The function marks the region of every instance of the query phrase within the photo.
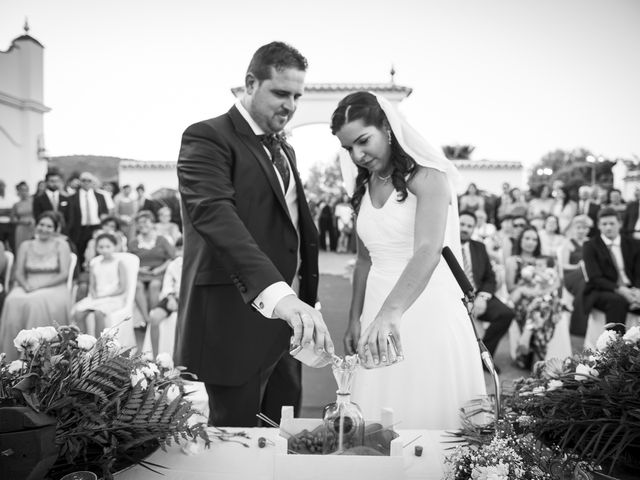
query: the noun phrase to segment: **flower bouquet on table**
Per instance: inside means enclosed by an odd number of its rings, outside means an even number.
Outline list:
[[[596,349],[562,360],[554,359],[536,364],[531,378],[515,381],[513,394],[507,398],[506,405],[511,411],[516,426],[524,433],[530,433],[550,447],[602,468],[623,478],[640,478],[640,455],[640,327],[633,327],[624,335],[606,330],[598,339]],[[627,473],[635,468],[634,473]]]
[[[134,462],[150,467],[140,459],[158,447],[163,448],[181,440],[201,438],[207,446],[210,442],[205,424],[196,421],[197,413],[185,396],[184,383],[181,377],[182,369],[174,367],[170,356],[159,356],[156,362],[150,362],[126,349],[121,348],[115,339],[116,329],[107,329],[98,339],[81,333],[75,326],[57,326],[22,330],[13,342],[21,354],[21,359],[8,363],[0,359],[0,404],[27,407],[33,411],[43,413],[55,419],[55,444],[59,447],[57,459],[46,478],[56,479],[67,473],[80,470],[90,470],[106,479],[112,478],[112,473]]]

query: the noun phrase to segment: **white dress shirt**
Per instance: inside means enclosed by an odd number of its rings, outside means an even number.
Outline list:
[[[55,190],[54,191],[47,189],[45,191],[53,208],[54,211],[58,211],[60,206],[60,196],[59,191]]]
[[[81,226],[94,226],[100,224],[99,211],[98,203],[94,191],[90,189],[91,190],[79,189],[79,197],[81,213]]]
[[[281,299],[291,294],[296,295],[299,288],[298,274],[297,273],[301,262],[300,257],[299,248],[297,248],[298,255],[297,260],[296,274],[291,285],[283,281],[274,283],[262,291],[254,300],[252,304],[262,315],[268,318],[273,318],[273,312],[276,306]],[[273,169],[279,181],[280,186],[284,193],[289,215],[297,233],[299,243],[300,234],[298,222],[299,214],[297,203],[297,192],[295,182],[292,174],[287,191],[284,191],[284,183],[277,169],[273,165]],[[253,119],[239,99],[235,105],[239,112],[247,122],[256,135],[261,135],[265,133],[257,123]],[[286,154],[285,157],[289,163],[289,169],[293,168]],[[262,146],[269,156],[270,156],[268,149]]]
[[[624,260],[621,249],[621,237],[619,236],[612,240],[609,239],[603,235],[601,235],[602,240],[609,249],[615,259],[617,265],[618,273],[620,277],[618,283],[628,286],[632,284],[631,283],[625,272],[625,267]]]

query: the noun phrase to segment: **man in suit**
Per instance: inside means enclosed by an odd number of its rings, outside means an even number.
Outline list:
[[[610,208],[604,208],[598,212],[598,227],[601,233],[585,243],[583,249],[583,259],[588,279],[584,291],[585,310],[587,314],[595,307],[605,313],[607,323],[625,323],[627,312],[640,310],[640,241],[627,237],[620,236],[621,224],[616,211]]]
[[[578,202],[577,215],[586,215],[592,220],[594,227],[591,228],[589,232],[589,237],[593,237],[599,234],[597,226],[598,222],[598,212],[600,207],[596,202],[592,200],[592,188],[586,185],[579,186],[578,195]]]
[[[292,116],[303,91],[307,61],[296,49],[281,42],[274,42],[257,49],[245,75],[245,93],[226,114],[191,125],[184,133],[177,167],[183,215],[184,250],[180,308],[176,336],[176,360],[205,383],[209,396],[210,424],[248,427],[257,425],[256,414],[262,412],[278,423],[282,405],[291,405],[299,410],[301,394],[301,366],[288,352],[291,346],[315,344],[315,350],[333,353],[334,347],[320,312],[315,309],[318,279],[318,236],[296,167],[294,151],[279,135]]]
[[[63,191],[64,184],[61,173],[55,169],[50,169],[47,173],[45,177],[46,188],[44,192],[37,194],[33,197],[33,216],[36,220],[44,211],[54,211],[59,212],[64,220],[63,232],[67,233],[68,227],[68,211],[69,201],[68,197]]]
[[[500,340],[508,330],[516,313],[495,297],[496,285],[496,280],[485,245],[480,242],[471,239],[477,220],[474,212],[462,211],[459,216],[464,270],[475,290],[474,314],[478,321],[491,323],[483,336],[483,342],[493,357]]]
[[[98,184],[97,178],[89,172],[82,172],[79,177],[80,183],[80,187],[68,200],[69,204],[68,208],[69,224],[68,228],[69,236],[76,246],[78,253],[78,266],[84,265],[84,255],[88,242],[92,238],[94,231],[100,228],[100,224],[101,218],[108,215],[108,209],[106,200],[103,195],[95,191],[95,188]]]
[[[639,212],[640,208],[640,188],[636,188],[635,193],[635,201],[627,203],[622,222],[622,233],[634,237],[632,238],[640,239],[640,223],[639,221],[640,217]]]

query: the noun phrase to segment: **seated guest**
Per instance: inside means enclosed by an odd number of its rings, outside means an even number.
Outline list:
[[[174,248],[165,237],[156,233],[153,222],[154,218],[153,213],[142,209],[136,216],[136,222],[137,236],[130,242],[127,250],[140,258],[140,265],[135,300],[145,324],[149,322],[149,313],[150,307],[158,303],[164,273],[168,265],[175,255]]]
[[[485,208],[485,204],[484,197],[480,193],[475,183],[470,183],[468,187],[466,192],[460,197],[459,203],[459,207],[460,211],[469,211],[475,213],[479,210],[483,210]]]
[[[8,264],[7,259],[5,253],[5,249],[4,244],[0,241],[0,312],[2,312],[5,297],[7,293],[4,288],[5,279],[12,274],[8,270]]]
[[[6,352],[8,361],[18,359],[18,353],[12,342],[20,330],[50,325],[56,322],[63,325],[68,323],[69,295],[66,284],[70,265],[70,251],[68,243],[57,236],[58,218],[55,212],[45,212],[37,219],[34,239],[23,242],[18,252],[15,271],[15,285],[6,299],[0,322],[0,352]]]
[[[541,255],[541,248],[540,241],[537,231],[534,227],[527,227],[521,232],[517,245],[517,254],[508,258],[505,266],[507,289],[515,311],[515,319],[520,329],[521,333],[516,354],[516,363],[520,368],[529,369],[535,360],[545,359],[548,344],[554,333],[555,325],[559,320],[560,306],[558,295],[559,279],[550,274],[554,271],[549,267],[548,258]]]
[[[544,218],[551,213],[554,203],[554,199],[551,194],[551,187],[544,183],[539,189],[538,196],[530,201],[527,216],[531,222],[532,218]]]
[[[476,222],[475,215],[471,212],[462,211],[460,215],[460,235],[462,246],[462,254],[465,272],[475,291],[476,296],[473,313],[480,322],[489,322],[490,324],[483,337],[483,342],[492,356],[494,355],[500,340],[508,330],[515,313],[495,297],[496,287],[496,280],[485,245],[480,242],[470,239]]]
[[[623,226],[622,227],[622,233],[634,237],[632,238],[640,239],[640,217],[639,213],[640,199],[640,187],[637,187],[634,192],[635,198],[633,201],[629,201],[626,205],[625,211],[622,217]]]
[[[617,211],[620,216],[624,215],[626,210],[627,206],[622,197],[622,192],[618,189],[610,189],[607,193],[606,207],[611,208]]]
[[[554,198],[554,201],[551,213],[558,218],[561,233],[564,233],[567,229],[571,220],[577,213],[577,203],[571,196],[567,188],[563,186],[557,185],[553,190],[552,194]]]
[[[538,231],[541,243],[541,251],[543,255],[556,258],[558,250],[565,241],[565,237],[560,232],[559,223],[558,218],[554,215],[548,215],[544,221],[544,228]]]
[[[591,219],[586,215],[578,215],[572,219],[569,229],[567,232],[567,239],[561,247],[559,254],[559,260],[560,266],[563,272],[563,282],[566,289],[573,297],[572,310],[570,328],[570,333],[577,335],[584,336],[586,331],[587,317],[584,312],[584,298],[583,298],[585,283],[584,276],[580,262],[583,260],[583,248],[584,244],[588,239],[588,233],[593,225]]]
[[[103,233],[108,233],[114,236],[117,242],[115,252],[122,252],[127,251],[127,238],[119,228],[119,223],[116,217],[109,216],[102,219],[100,229],[95,231],[91,240],[87,243],[87,247],[85,251],[85,263],[84,268],[88,270],[90,261],[96,256],[96,241],[98,236]]]
[[[97,255],[91,262],[89,269],[89,295],[76,303],[72,309],[73,320],[83,332],[86,332],[86,318],[89,313],[94,313],[95,321],[95,333],[100,334],[105,327],[105,319],[106,315],[123,307],[127,283],[125,266],[114,256],[118,243],[116,237],[110,233],[100,233],[95,240]]]
[[[491,237],[497,233],[496,227],[492,224],[487,222],[487,215],[486,211],[482,209],[479,209],[474,212],[477,220],[476,226],[473,232],[472,239],[478,241],[483,242],[489,237]]]
[[[179,299],[182,271],[183,257],[182,259],[183,248],[183,242],[182,238],[178,238],[176,242],[176,258],[169,263],[165,272],[163,279],[162,289],[160,293],[160,301],[157,306],[153,308],[149,314],[150,322],[149,327],[152,352],[154,357],[163,352],[159,352],[159,324],[167,319],[172,313],[177,312]]]
[[[155,225],[155,229],[158,234],[163,236],[174,246],[176,241],[181,236],[181,232],[177,224],[171,222],[171,208],[164,206],[166,207],[161,207],[158,211],[158,221]]]
[[[135,234],[135,226],[134,219],[138,208],[138,204],[134,196],[133,197],[131,186],[127,184],[122,186],[122,188],[118,194],[114,197],[115,215],[119,221],[123,231],[129,240],[134,238]]]
[[[598,227],[600,234],[592,238],[584,244],[583,252],[585,269],[588,279],[584,292],[585,308],[587,315],[593,307],[604,312],[607,323],[625,323],[628,311],[638,311],[640,307],[640,240],[620,236],[621,224],[618,214],[615,210],[605,208],[598,211]]]

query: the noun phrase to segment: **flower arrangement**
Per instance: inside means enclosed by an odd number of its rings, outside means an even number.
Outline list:
[[[208,447],[210,441],[204,424],[193,420],[197,413],[185,397],[184,382],[181,378],[182,368],[175,368],[170,355],[161,355],[152,363],[126,349],[121,348],[115,339],[116,329],[107,329],[98,339],[81,333],[75,325],[22,330],[13,341],[22,358],[9,363],[0,355],[0,405],[24,405],[57,419],[56,443],[59,447],[58,459],[49,474],[55,478],[69,471],[90,469],[107,479],[111,478],[117,460],[128,459],[135,461],[131,452],[147,443],[157,443],[162,448],[182,440],[201,438]]]
[[[534,367],[532,377],[515,381],[513,393],[506,402],[516,425],[522,432],[531,434],[550,446],[556,446],[560,451],[573,453],[577,458],[603,467],[611,472],[616,466],[637,460],[640,449],[640,327],[633,327],[623,335],[607,330],[598,338],[596,351],[588,351],[563,360],[554,359],[537,363]]]
[[[507,428],[494,437],[487,443],[470,446],[466,445],[457,447],[453,454],[446,458],[445,462],[446,480],[540,480],[549,479],[553,477],[541,468],[543,455],[537,442],[530,436],[519,436]]]

